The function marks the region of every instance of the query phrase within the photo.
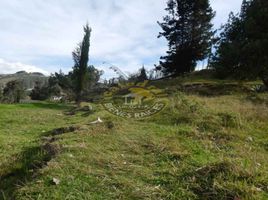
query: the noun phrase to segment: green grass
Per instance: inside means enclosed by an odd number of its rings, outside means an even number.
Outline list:
[[[106,112],[100,105],[94,104],[95,112],[87,116],[80,112],[73,116],[63,114],[71,106],[45,103],[14,105],[0,105],[0,199],[37,199],[41,200],[50,199],[185,199],[240,199],[251,200],[268,199],[268,117],[267,94],[255,95],[258,100],[257,104],[248,94],[237,94],[208,97],[175,91],[169,95],[169,105],[160,113],[145,120],[135,121],[115,117]],[[80,129],[57,135],[52,130],[57,128],[73,126]],[[94,125],[88,125],[93,120],[100,116],[106,123]],[[53,177],[61,181],[57,186],[53,182]]]

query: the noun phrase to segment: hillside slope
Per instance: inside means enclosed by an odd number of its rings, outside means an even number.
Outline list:
[[[47,77],[41,73],[36,72],[32,73],[28,73],[24,71],[21,71],[14,74],[0,74],[0,88],[3,88],[7,82],[8,83],[10,81],[17,80],[22,81],[23,85],[26,89],[30,89],[34,87],[36,81],[38,81],[42,83],[43,84],[48,81],[48,77]]]
[[[74,115],[68,115],[71,105],[61,105],[44,103],[12,105],[0,105],[1,112],[0,117],[0,199],[90,199],[181,199],[240,200],[268,199],[268,93],[260,94],[237,89],[241,88],[237,84],[234,90],[228,88],[226,93],[222,92],[211,95],[214,90],[209,89],[210,95],[205,95],[195,91],[181,90],[180,80],[172,80],[153,84],[161,86],[168,94],[168,105],[161,113],[142,120],[131,120],[120,118],[110,114],[99,104],[92,104],[95,112],[79,111]],[[89,124],[100,117],[105,123],[95,124]],[[221,84],[214,80],[213,86],[222,88]],[[242,83],[243,87],[247,88],[254,83]]]

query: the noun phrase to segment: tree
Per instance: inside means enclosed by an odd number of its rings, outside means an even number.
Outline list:
[[[72,82],[70,73],[69,75],[67,74],[66,76],[60,69],[59,73],[55,72],[55,74],[52,74],[49,78],[48,82],[50,87],[52,87],[56,85],[57,85],[63,89],[65,90],[69,90],[72,89]]]
[[[89,92],[96,87],[96,85],[99,81],[101,76],[103,75],[103,71],[101,71],[97,69],[92,65],[91,65],[87,67],[87,84],[85,89],[88,93]]]
[[[138,79],[139,82],[144,82],[142,81],[148,80],[147,74],[145,69],[144,66],[140,69]]]
[[[240,70],[241,62],[243,55],[241,52],[246,41],[245,36],[244,27],[243,29],[244,24],[242,23],[239,15],[235,15],[232,13],[230,13],[228,21],[221,29],[222,32],[220,34],[215,45],[216,53],[212,57],[210,61],[210,66],[216,70],[217,75],[219,78],[234,77],[238,77],[238,75],[241,79],[245,76]]]
[[[60,69],[60,71],[59,73],[55,72],[57,73],[51,75],[48,80],[48,85],[50,97],[52,95],[59,96],[57,95],[61,95],[62,92],[67,95],[69,99],[73,99],[74,94],[73,93],[75,87],[73,84],[72,77],[73,79],[73,72],[68,72],[70,73],[65,75]]]
[[[13,81],[11,81],[7,83],[3,91],[3,97],[5,102],[12,103],[19,103],[21,99],[25,96],[25,90],[21,82],[17,80]]]
[[[2,102],[3,98],[3,92],[1,86],[0,88],[0,102]]]
[[[215,33],[211,30],[213,26],[211,22],[215,14],[211,8],[208,0],[168,0],[167,5],[166,11],[168,12],[168,15],[164,17],[162,23],[158,23],[164,31],[159,34],[159,37],[165,37],[168,42],[169,49],[167,52],[167,56],[161,57],[160,65],[162,66],[161,69],[165,75],[177,75],[182,74],[186,72],[190,72],[194,70],[198,61],[206,59],[211,51],[212,41],[212,37]]]
[[[129,74],[128,79],[127,81],[130,82],[138,83],[139,82],[145,82],[143,81],[148,80],[148,78],[146,70],[144,67],[143,65],[143,67],[138,70],[138,71],[131,74]]]
[[[249,6],[246,12],[245,23],[245,30],[247,43],[244,49],[245,55],[245,60],[243,64],[244,68],[248,75],[252,76],[252,73],[256,77],[261,79],[265,85],[268,90],[268,53],[267,55],[268,49],[268,0],[254,0],[249,2]]]
[[[216,52],[212,60],[211,67],[215,69],[218,75],[223,78],[230,77],[238,79],[254,79],[261,78],[268,89],[268,54],[267,56],[268,48],[268,2],[265,0],[244,0],[241,7],[241,11],[239,15],[230,15],[228,23],[224,27],[221,37],[216,48]]]
[[[33,89],[30,94],[31,99],[34,100],[44,100],[48,99],[50,94],[49,95],[49,90],[48,86],[44,85],[42,85],[42,83],[38,81],[37,80]]]
[[[72,54],[73,55],[74,65],[73,69],[72,78],[74,86],[74,90],[76,97],[76,102],[80,107],[80,103],[82,99],[83,91],[85,90],[87,83],[88,69],[87,71],[89,56],[90,39],[91,33],[91,29],[87,24],[84,28],[84,36],[83,40],[74,51]]]
[[[32,100],[45,100],[51,97],[52,96],[58,96],[62,95],[62,91],[64,91],[64,93],[69,95],[70,96],[74,96],[71,94],[72,88],[71,79],[69,75],[65,75],[61,70],[59,73],[51,74],[46,83],[42,83],[41,81],[36,81],[33,89],[31,92],[30,96]]]

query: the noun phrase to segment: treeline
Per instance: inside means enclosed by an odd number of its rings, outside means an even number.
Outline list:
[[[216,14],[211,7],[209,0],[168,0],[166,9],[167,13],[162,22],[158,22],[163,31],[159,33],[159,37],[166,37],[169,49],[165,56],[161,57],[159,65],[153,70],[148,73],[143,66],[138,72],[125,77],[123,75],[108,81],[100,82],[100,78],[103,72],[98,70],[92,65],[88,65],[90,44],[91,29],[87,24],[84,28],[84,36],[82,41],[75,49],[72,54],[74,63],[73,70],[66,75],[61,72],[53,74],[49,77],[47,82],[36,81],[34,88],[30,91],[26,91],[24,85],[18,80],[12,81],[6,84],[5,88],[0,89],[0,101],[5,102],[16,103],[21,99],[28,95],[33,100],[44,100],[52,98],[63,100],[75,101],[79,105],[82,100],[91,101],[100,95],[104,89],[124,81],[138,82],[150,79],[154,79],[166,77],[174,77],[193,72],[196,68],[198,62],[208,60],[208,67],[214,71],[217,78],[229,78],[241,80],[252,80],[261,79],[268,89],[268,0],[244,0],[241,7],[241,11],[237,14],[230,13],[228,22],[218,30],[214,31],[212,21]]]
[[[268,89],[268,0],[244,0],[242,4],[240,13],[236,14],[231,13],[228,21],[220,30],[214,31],[212,23],[215,13],[212,9],[208,0],[168,0],[166,11],[169,13],[163,18],[163,22],[158,22],[163,30],[158,37],[165,37],[168,42],[169,49],[166,56],[161,57],[160,65],[156,68],[161,71],[167,76],[177,76],[194,71],[199,61],[208,60],[208,66],[215,71],[218,78],[230,78],[242,80],[261,79]]]
[[[136,73],[134,73],[123,79],[122,76],[101,82],[100,83],[100,78],[104,72],[97,69],[92,65],[88,65],[89,59],[90,38],[91,34],[91,29],[87,24],[84,28],[84,36],[82,42],[78,44],[74,51],[72,53],[74,64],[73,70],[66,74],[61,71],[50,75],[45,82],[37,80],[33,88],[31,89],[27,88],[21,79],[13,80],[7,83],[3,89],[0,88],[0,101],[6,103],[19,103],[22,99],[35,100],[41,100],[66,101],[75,101],[79,107],[81,101],[91,101],[98,100],[106,89],[119,83],[131,81],[132,82],[138,82],[146,80],[150,78],[157,77],[154,70],[150,72],[150,76],[148,78],[145,68],[143,67]],[[24,72],[19,74],[25,74]]]

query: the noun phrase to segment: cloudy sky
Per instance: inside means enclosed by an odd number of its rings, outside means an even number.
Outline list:
[[[33,71],[38,71],[47,74],[57,71],[61,69],[66,73],[72,68],[72,58],[71,53],[83,36],[83,26],[88,21],[93,30],[91,40],[90,59],[90,63],[105,71],[107,78],[113,75],[108,65],[116,65],[125,72],[132,72],[144,64],[148,68],[152,68],[154,64],[157,64],[161,55],[165,55],[166,48],[166,41],[163,39],[156,39],[160,29],[156,22],[161,20],[165,14],[166,0],[45,0],[0,0],[0,74],[5,73],[13,73],[20,70]],[[229,12],[233,11],[238,13],[242,0],[211,0],[212,7],[217,13],[216,18],[214,20],[215,28],[226,22]],[[111,64],[103,64],[104,61]]]

